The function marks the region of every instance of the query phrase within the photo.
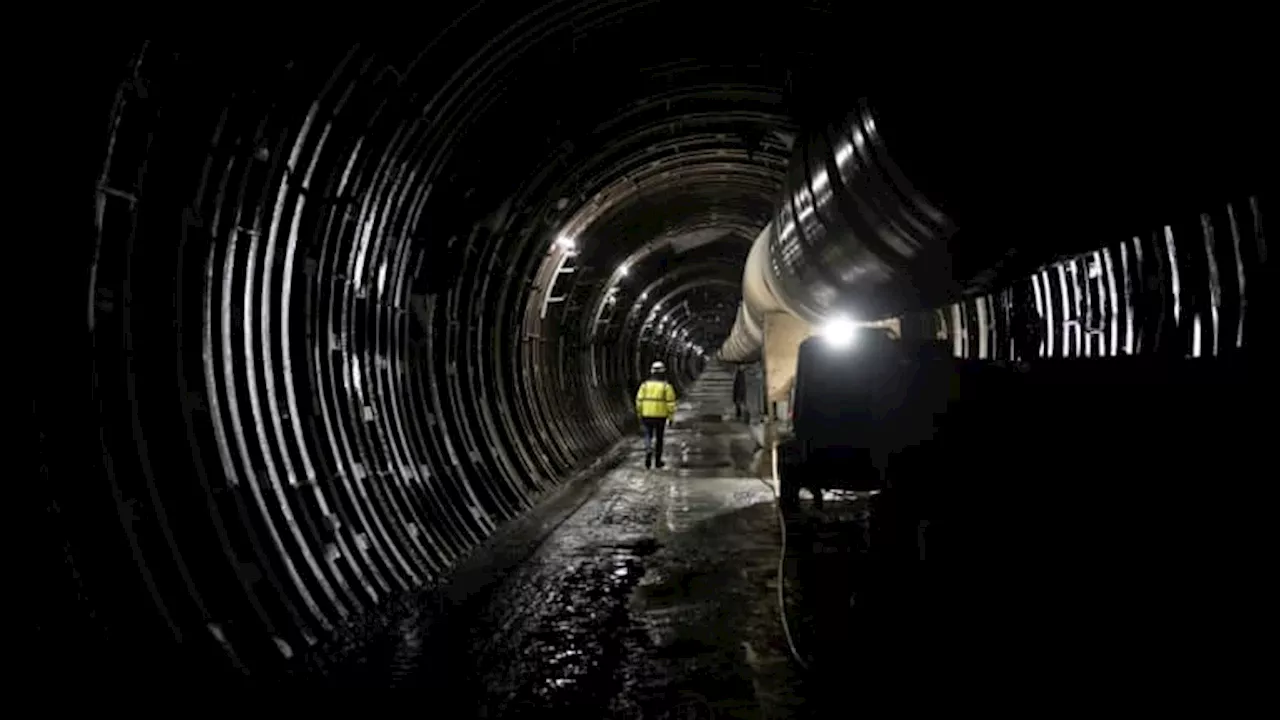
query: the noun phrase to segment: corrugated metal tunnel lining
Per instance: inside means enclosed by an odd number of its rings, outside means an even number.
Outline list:
[[[572,473],[599,459],[633,422],[631,393],[650,360],[663,359],[681,386],[692,378],[729,329],[739,293],[735,279],[749,242],[765,221],[787,162],[786,139],[795,129],[784,103],[785,58],[747,62],[727,47],[708,49],[692,31],[684,39],[668,33],[671,48],[616,54],[625,36],[609,24],[626,17],[632,29],[655,18],[654,10],[562,3],[537,15],[466,19],[429,47],[306,45],[278,47],[253,61],[231,59],[220,48],[150,43],[130,55],[105,139],[108,149],[96,190],[96,252],[87,319],[94,339],[94,401],[108,465],[102,476],[111,497],[65,497],[67,511],[84,520],[73,558],[100,612],[153,658],[228,659],[227,669],[257,673],[283,668],[395,599],[442,578],[497,527],[525,512]],[[560,68],[573,80],[557,90],[537,79],[567,42],[580,59],[606,50],[606,61]],[[506,27],[501,49],[488,45],[494,29]],[[672,51],[697,40],[703,54]]]
[[[506,9],[462,19],[429,44],[271,45],[249,57],[212,46],[152,42],[118,65],[119,94],[92,162],[102,169],[82,203],[95,209],[93,276],[85,314],[92,346],[92,392],[70,383],[95,425],[76,450],[97,456],[84,475],[54,463],[58,499],[73,533],[70,552],[82,607],[106,647],[136,646],[142,674],[209,658],[214,668],[270,674],[364,621],[407,592],[441,579],[476,544],[603,453],[630,423],[630,390],[649,361],[662,357],[686,382],[733,325],[741,268],[752,239],[774,216],[801,119],[796,80],[816,64],[844,68],[838,28],[815,6],[775,20],[767,54],[739,42],[760,30],[751,19],[717,18],[713,26],[682,28],[668,2],[621,10],[615,5],[563,2],[529,13]]]

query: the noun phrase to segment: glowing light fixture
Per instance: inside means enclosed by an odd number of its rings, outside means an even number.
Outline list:
[[[845,316],[834,316],[821,326],[819,333],[828,345],[834,348],[847,348],[853,343],[856,327],[855,322]]]
[[[576,242],[573,238],[562,235],[556,240],[556,244],[561,248],[565,250],[572,250],[576,249]]]
[[[627,264],[622,264],[618,269],[619,275],[623,277],[627,276],[629,272],[629,268]]]

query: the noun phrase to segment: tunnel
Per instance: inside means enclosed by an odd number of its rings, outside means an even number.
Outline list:
[[[1264,387],[1272,311],[1264,224],[1275,157],[1267,150],[1268,94],[1254,58],[1230,52],[1153,64],[1139,51],[1107,58],[1070,45],[1019,68],[969,47],[927,50],[869,37],[865,19],[835,3],[799,2],[764,17],[727,3],[561,1],[430,5],[405,36],[357,44],[290,35],[94,43],[67,59],[65,113],[79,128],[61,165],[66,231],[45,246],[59,315],[41,324],[31,444],[37,457],[30,558],[41,673],[79,681],[237,687],[303,675],[307,662],[361,645],[422,609],[512,527],[530,523],[584,479],[624,463],[638,432],[634,390],[659,360],[681,398],[724,362],[758,363],[759,353],[727,357],[744,304],[743,271],[763,232],[765,260],[796,312],[813,321],[846,306],[864,320],[895,319],[904,338],[939,340],[956,359],[981,365],[1060,357],[1027,386],[978,379],[965,386],[965,440],[927,465],[939,477],[993,474],[990,454],[1032,453],[1019,468],[1066,462],[1083,475],[1054,490],[1174,513],[1164,493],[1210,495],[1185,523],[1216,528],[1252,523],[1267,464],[1243,481],[1247,460],[1261,462]],[[835,136],[869,117],[893,169],[864,183],[848,175],[834,215],[802,221],[816,174],[842,165]],[[1047,498],[1024,487],[997,496],[945,487],[937,503],[1038,508]],[[1010,407],[1044,432],[984,438]],[[1132,427],[1107,410],[1116,395],[1151,405]],[[1215,438],[1194,444],[1205,422],[1242,440],[1227,463]],[[1024,347],[1018,312],[1040,318],[1044,328]],[[1158,485],[1184,462],[1203,475]],[[1109,453],[1160,457],[1145,464],[1104,458]],[[1112,370],[1123,357],[1163,364]],[[1126,472],[1144,487],[1108,484]]]

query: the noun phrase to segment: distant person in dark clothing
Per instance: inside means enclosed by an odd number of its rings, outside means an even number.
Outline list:
[[[735,417],[740,420],[749,419],[749,412],[746,407],[746,399],[745,372],[740,366],[735,372],[733,384],[733,401],[735,405]]]

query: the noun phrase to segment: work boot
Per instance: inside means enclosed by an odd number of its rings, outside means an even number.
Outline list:
[[[650,469],[652,465],[652,461],[653,459],[651,453],[646,452],[645,457],[645,465],[646,469]],[[661,467],[661,465],[658,466]]]
[[[658,469],[662,469],[665,467],[665,463],[661,460],[656,461],[656,466]]]

